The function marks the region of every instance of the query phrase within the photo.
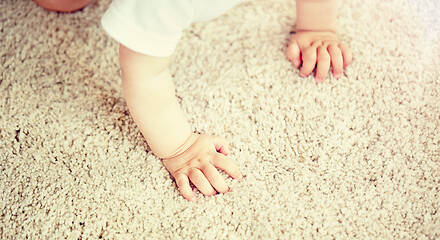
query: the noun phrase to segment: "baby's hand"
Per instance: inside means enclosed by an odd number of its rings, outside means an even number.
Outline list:
[[[301,67],[300,72],[300,76],[304,77],[308,75],[316,68],[316,73],[315,78],[317,83],[322,83],[330,68],[330,64],[333,66],[333,77],[340,78],[345,67],[351,63],[352,59],[352,54],[348,47],[339,40],[335,32],[328,31],[297,31],[291,38],[287,51],[287,56],[296,68]]]
[[[196,197],[191,188],[189,182],[190,181],[204,194],[208,196],[216,195],[216,192],[225,193],[229,191],[228,187],[225,180],[217,170],[216,168],[222,169],[232,177],[236,179],[242,179],[243,177],[240,171],[234,163],[227,156],[230,151],[227,142],[223,138],[201,134],[197,134],[193,133],[189,140],[192,143],[188,149],[182,153],[172,158],[164,158],[163,163],[166,168],[174,178],[183,197],[190,201],[196,201]]]

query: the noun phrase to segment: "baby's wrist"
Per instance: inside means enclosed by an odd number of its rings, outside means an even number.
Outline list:
[[[187,140],[170,154],[169,156],[158,156],[163,160],[167,160],[178,156],[184,153],[196,142],[197,138],[197,134],[195,133],[191,133]]]
[[[327,31],[336,32],[337,26],[337,14],[340,2],[340,0],[297,0],[296,2],[297,10],[296,8],[297,14],[296,29],[299,31]]]

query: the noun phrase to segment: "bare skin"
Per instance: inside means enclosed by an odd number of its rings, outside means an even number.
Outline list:
[[[340,4],[339,0],[297,0],[297,21],[296,32],[292,36],[286,54],[295,67],[300,68],[300,76],[304,77],[307,76],[315,70],[315,78],[317,83],[322,83],[330,69],[330,66],[332,66],[334,78],[340,78],[345,67],[351,63],[352,59],[352,54],[348,47],[340,41],[336,33],[336,26],[337,12]]]
[[[176,98],[173,80],[169,71],[171,57],[161,58],[149,56],[135,52],[120,44],[119,59],[122,71],[122,84],[127,105],[133,118],[155,155],[161,158],[165,167],[175,180],[183,197],[191,202],[197,199],[190,186],[191,181],[205,196],[211,196],[217,193],[225,193],[230,190],[224,179],[217,169],[221,169],[235,179],[243,179],[242,173],[228,156],[230,150],[227,141],[221,137],[192,133],[190,126],[184,115]],[[340,78],[344,68],[352,61],[352,55],[348,47],[340,41],[336,33],[336,20],[339,0],[297,0],[297,25],[296,32],[292,36],[287,51],[287,56],[294,66],[300,69],[300,75],[304,77],[316,70],[315,78],[317,83],[323,82],[332,65],[334,77]],[[74,11],[83,7],[92,0],[34,0],[40,5],[51,10],[67,12]]]
[[[54,11],[65,12],[73,12],[79,10],[83,8],[91,2],[91,0],[34,0],[37,4],[44,8],[48,10]]]
[[[222,169],[232,177],[236,179],[244,178],[240,171],[231,159],[227,157],[230,151],[227,142],[223,138],[209,135],[192,133],[189,124],[184,116],[176,99],[173,81],[168,69],[172,57],[162,58],[152,57],[132,51],[120,44],[120,62],[122,70],[122,82],[125,98],[133,118],[155,155],[161,158],[165,167],[175,179],[181,193],[184,198],[190,201],[197,201],[196,197],[190,186],[190,180],[204,195],[211,196],[217,193],[226,193],[229,189],[224,179],[216,168]]]
[[[190,139],[191,145],[187,150],[175,157],[167,158],[163,158],[163,163],[166,168],[174,178],[181,193],[185,198],[191,201],[197,201],[196,197],[190,187],[189,180],[205,195],[212,196],[218,192],[225,193],[229,191],[226,181],[219,173],[216,168],[222,169],[232,177],[239,180],[243,178],[240,171],[232,161],[226,156],[231,152],[225,139],[218,137],[201,134],[201,135],[193,133]]]

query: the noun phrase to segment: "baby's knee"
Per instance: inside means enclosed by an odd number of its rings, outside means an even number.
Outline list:
[[[37,4],[44,8],[48,10],[54,11],[65,12],[73,12],[83,8],[92,0],[34,0]]]

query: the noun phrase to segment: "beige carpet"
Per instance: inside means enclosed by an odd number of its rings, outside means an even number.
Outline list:
[[[261,0],[241,5],[215,21],[194,25],[186,31],[178,47],[172,67],[179,99],[195,130],[226,137],[232,145],[232,157],[247,176],[242,182],[226,178],[232,192],[214,197],[204,197],[197,191],[199,202],[194,204],[184,200],[158,158],[148,152],[148,147],[129,115],[121,91],[116,42],[109,38],[100,27],[100,17],[109,4],[108,0],[96,0],[84,10],[73,14],[59,14],[43,10],[29,0],[1,0],[0,5],[0,54],[1,68],[0,91],[0,233],[2,239],[263,239],[440,239],[440,20],[440,2],[435,0],[345,1],[339,13],[340,36],[353,48],[354,60],[341,80],[328,78],[324,84],[316,85],[311,77],[301,79],[284,54],[290,31],[295,21],[294,0]]]

